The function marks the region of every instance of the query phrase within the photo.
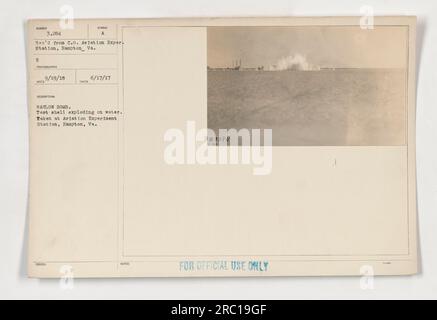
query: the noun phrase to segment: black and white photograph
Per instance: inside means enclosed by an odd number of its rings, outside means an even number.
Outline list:
[[[376,26],[372,29],[366,29],[359,26],[258,27],[209,27],[207,32],[208,50],[208,127],[218,135],[218,129],[272,129],[273,146],[297,146],[388,145],[405,145],[406,139],[407,54],[408,50],[406,26]]]

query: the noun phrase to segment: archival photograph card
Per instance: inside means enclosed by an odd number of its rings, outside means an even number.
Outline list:
[[[191,277],[409,275],[417,273],[415,126],[415,69],[416,17],[328,17],[129,19],[29,20],[27,24],[27,53],[30,142],[29,231],[28,273],[30,277],[45,278],[63,277],[66,273],[75,277]]]

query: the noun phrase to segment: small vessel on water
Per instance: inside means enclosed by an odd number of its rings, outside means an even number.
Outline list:
[[[241,69],[241,60],[242,59],[233,61],[232,71],[233,70],[237,70],[237,71]]]

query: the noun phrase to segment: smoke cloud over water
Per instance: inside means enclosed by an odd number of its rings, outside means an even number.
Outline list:
[[[273,65],[269,66],[268,70],[271,71],[296,70],[303,71],[315,71],[320,70],[320,66],[314,65],[308,62],[305,56],[298,54],[293,54],[286,57],[280,59]]]

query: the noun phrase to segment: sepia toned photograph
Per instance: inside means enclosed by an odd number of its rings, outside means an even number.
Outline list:
[[[372,29],[365,29],[358,26],[342,26],[242,27],[207,27],[207,61],[208,93],[207,119],[209,128],[219,135],[219,129],[272,129],[272,146],[392,146],[406,145],[408,54],[408,28],[404,26],[376,26]]]

